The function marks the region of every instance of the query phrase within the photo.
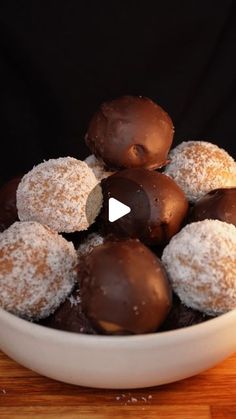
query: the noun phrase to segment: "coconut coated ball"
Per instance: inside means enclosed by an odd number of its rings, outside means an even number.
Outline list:
[[[55,231],[68,233],[85,230],[94,222],[99,212],[102,205],[102,194],[100,186],[93,172],[85,162],[69,157],[62,157],[64,158],[51,159],[36,166],[23,177],[17,189],[17,206],[19,219],[22,221],[37,221],[43,224],[47,225]]]
[[[186,141],[188,142],[183,142],[173,149],[171,151],[169,155],[170,162],[165,169],[165,174],[173,178],[175,181],[185,193],[190,202],[194,202],[201,197],[213,189],[236,186],[236,163],[232,157],[223,149],[212,143],[203,141]]]
[[[30,320],[35,320],[47,317],[61,304],[70,293],[74,285],[77,275],[77,254],[72,243],[68,242],[61,236],[47,227],[35,222],[16,222],[1,234],[0,232],[0,306],[4,309],[20,317]]]
[[[209,315],[219,315],[225,313],[230,310],[236,308],[236,226],[217,220],[202,220],[204,221],[195,222],[186,226],[177,234],[172,239],[163,251],[162,260],[167,272],[174,291],[185,305]]]

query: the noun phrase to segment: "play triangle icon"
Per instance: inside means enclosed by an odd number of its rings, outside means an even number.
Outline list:
[[[113,222],[119,219],[127,214],[131,211],[130,207],[124,204],[118,200],[114,198],[110,198],[108,204],[108,218],[110,222]]]

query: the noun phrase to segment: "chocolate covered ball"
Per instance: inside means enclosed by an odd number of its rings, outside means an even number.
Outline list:
[[[127,240],[118,242],[108,242],[95,248],[91,253],[86,256],[80,272],[82,308],[94,326],[97,330],[109,334],[132,334],[153,332],[157,330],[166,317],[170,309],[172,300],[172,292],[164,269],[159,259],[145,246],[137,240]]]
[[[145,97],[125,96],[102,104],[91,120],[88,129],[85,139],[88,146],[94,155],[102,159],[109,168],[125,168],[142,167],[152,169],[161,167],[166,164],[167,155],[172,143],[173,139],[174,130],[172,121],[169,115],[158,105],[151,100]]]
[[[44,326],[56,329],[77,333],[95,334],[96,332],[91,323],[82,311],[81,304],[80,292],[78,288],[76,288],[71,295],[67,297],[65,301],[59,306],[55,312],[45,319],[41,320],[39,323]]]
[[[21,179],[21,175],[6,182],[0,189],[0,231],[3,231],[16,221],[18,220],[18,217],[16,205],[16,191],[19,183]]]
[[[216,189],[208,193],[197,201],[192,209],[190,216],[190,221],[200,221],[206,219],[215,219],[236,225],[236,187],[234,188],[228,188]]]
[[[172,307],[166,319],[162,325],[160,331],[176,330],[181,328],[188,327],[210,320],[214,316],[210,316],[186,306],[186,305],[182,303],[178,296],[173,292],[173,300]]]
[[[138,238],[145,243],[151,245],[157,244],[162,245],[168,242],[171,237],[179,231],[181,227],[188,210],[188,202],[183,192],[175,182],[170,177],[155,171],[151,171],[141,168],[134,169],[126,169],[117,173],[102,181],[103,197],[103,207],[101,213],[101,218],[103,229],[105,234],[111,234],[117,237],[126,238]],[[109,206],[109,198],[114,198],[126,205],[132,210],[126,215],[111,223],[108,218]]]

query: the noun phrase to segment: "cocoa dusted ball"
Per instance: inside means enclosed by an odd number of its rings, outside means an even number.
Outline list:
[[[200,221],[206,219],[216,219],[232,224],[236,225],[236,187],[232,188],[226,188],[216,189],[211,191],[197,201],[192,209],[190,216],[190,221]]]
[[[188,210],[188,202],[183,192],[175,182],[169,177],[161,173],[140,168],[134,169],[126,169],[115,174],[102,181],[103,197],[103,207],[100,215],[101,224],[105,234],[111,234],[116,237],[125,238],[138,238],[145,243],[149,245],[162,245],[167,243],[171,237],[179,231],[182,225]],[[113,222],[109,222],[108,216],[109,202],[109,198],[114,198],[126,205],[132,210],[126,215]]]
[[[172,121],[169,115],[158,105],[151,100],[145,97],[123,96],[109,102],[103,103],[95,114],[91,119],[85,139],[87,144],[90,149],[97,157],[102,159],[109,168],[124,168],[143,167],[149,169],[160,168],[166,164],[167,156],[173,140],[174,129]]]
[[[0,189],[0,231],[3,231],[16,221],[18,220],[18,217],[16,203],[16,191],[21,179],[21,176],[17,176],[6,182]]]
[[[131,334],[155,332],[165,319],[171,307],[172,301],[172,292],[164,269],[159,259],[145,246],[137,240],[127,240],[118,242],[108,242],[95,248],[91,253],[86,256],[80,272],[82,309],[88,317],[97,330],[107,334]]]

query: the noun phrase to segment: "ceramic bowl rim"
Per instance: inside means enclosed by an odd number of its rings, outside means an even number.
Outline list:
[[[198,324],[173,330],[143,334],[119,336],[109,335],[96,335],[83,333],[79,333],[50,328],[46,326],[37,324],[21,318],[0,308],[0,325],[2,320],[15,328],[20,332],[35,336],[38,332],[38,337],[43,335],[51,340],[60,341],[67,341],[67,343],[81,344],[86,343],[92,346],[95,345],[100,345],[104,346],[108,344],[113,344],[117,347],[143,343],[148,346],[154,343],[157,344],[164,344],[182,340],[188,340],[192,337],[206,334],[210,331],[218,330],[219,329],[230,320],[236,320],[236,308],[226,313],[205,321]]]

